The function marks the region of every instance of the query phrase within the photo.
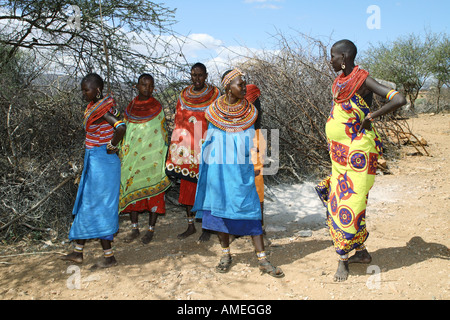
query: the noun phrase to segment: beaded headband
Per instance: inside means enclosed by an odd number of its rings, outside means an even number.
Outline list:
[[[231,71],[223,78],[222,83],[221,83],[223,88],[227,88],[225,87],[233,80],[237,77],[239,76],[243,76],[245,75],[241,70],[237,69],[234,69]]]

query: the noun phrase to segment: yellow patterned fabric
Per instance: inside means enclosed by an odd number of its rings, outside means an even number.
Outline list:
[[[374,182],[378,158],[382,152],[381,140],[374,128],[357,133],[363,120],[369,114],[369,108],[365,102],[359,95],[355,94],[350,99],[342,103],[334,103],[326,125],[326,132],[330,156],[332,164],[332,174],[319,184],[317,190],[327,190],[328,194],[321,198],[325,201],[327,208],[327,222],[334,244],[337,253],[343,256],[364,243],[368,236],[365,220],[366,207],[369,192]]]

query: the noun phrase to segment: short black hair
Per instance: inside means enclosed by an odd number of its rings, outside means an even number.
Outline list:
[[[191,71],[195,68],[200,68],[203,72],[204,70],[205,75],[207,73],[207,69],[205,65],[202,63],[198,62],[196,63],[192,66]]]
[[[353,61],[356,57],[357,53],[357,48],[355,44],[351,41],[346,39],[344,39],[335,43],[332,47],[337,48],[339,48],[342,52],[347,54],[349,58],[353,59]]]
[[[101,90],[103,90],[104,84],[104,82],[101,76],[95,73],[90,73],[84,77],[81,82],[81,83],[85,82],[89,82],[94,84],[95,86]]]
[[[144,73],[140,75],[138,79],[138,84],[140,80],[144,78],[148,78],[152,80],[154,83],[154,78],[151,74],[145,73]]]

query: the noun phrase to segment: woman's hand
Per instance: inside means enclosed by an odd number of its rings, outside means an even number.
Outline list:
[[[109,141],[107,145],[107,153],[109,154],[113,154],[118,152],[119,150],[118,146],[116,146],[112,145],[111,141]]]
[[[359,128],[358,133],[359,134],[361,133],[363,129],[368,130],[372,130],[372,121],[368,118],[370,117],[365,117],[361,124]]]

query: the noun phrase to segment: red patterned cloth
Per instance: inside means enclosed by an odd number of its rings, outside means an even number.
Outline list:
[[[136,212],[142,212],[146,211],[151,212],[155,212],[159,214],[165,214],[166,210],[165,209],[165,192],[162,193],[157,195],[153,197],[147,198],[128,205],[122,212],[123,213]]]
[[[207,122],[205,118],[205,109],[216,100],[220,93],[217,87],[210,85],[206,85],[204,89],[200,91],[195,91],[192,85],[182,91],[178,100],[176,108],[175,122],[175,126],[169,148],[169,155],[166,162],[166,170],[167,174],[186,180],[193,182],[197,182],[198,176],[198,171],[204,134],[207,129]]]
[[[195,201],[195,196],[196,192],[197,184],[183,179],[181,179],[180,188],[180,192],[178,201],[180,204],[193,206]]]
[[[114,128],[106,121],[102,121],[98,123],[94,123],[97,121],[107,113],[107,112],[114,113],[114,109],[116,105],[114,99],[108,95],[104,98],[96,102],[97,103],[92,102],[87,105],[84,115],[83,125],[86,131],[85,145],[87,149],[91,149],[94,147],[98,147],[107,144],[112,138],[114,134]]]
[[[109,95],[96,102],[90,102],[86,108],[84,115],[84,119],[83,123],[84,129],[88,127],[103,116],[113,108],[116,106],[114,99]]]

